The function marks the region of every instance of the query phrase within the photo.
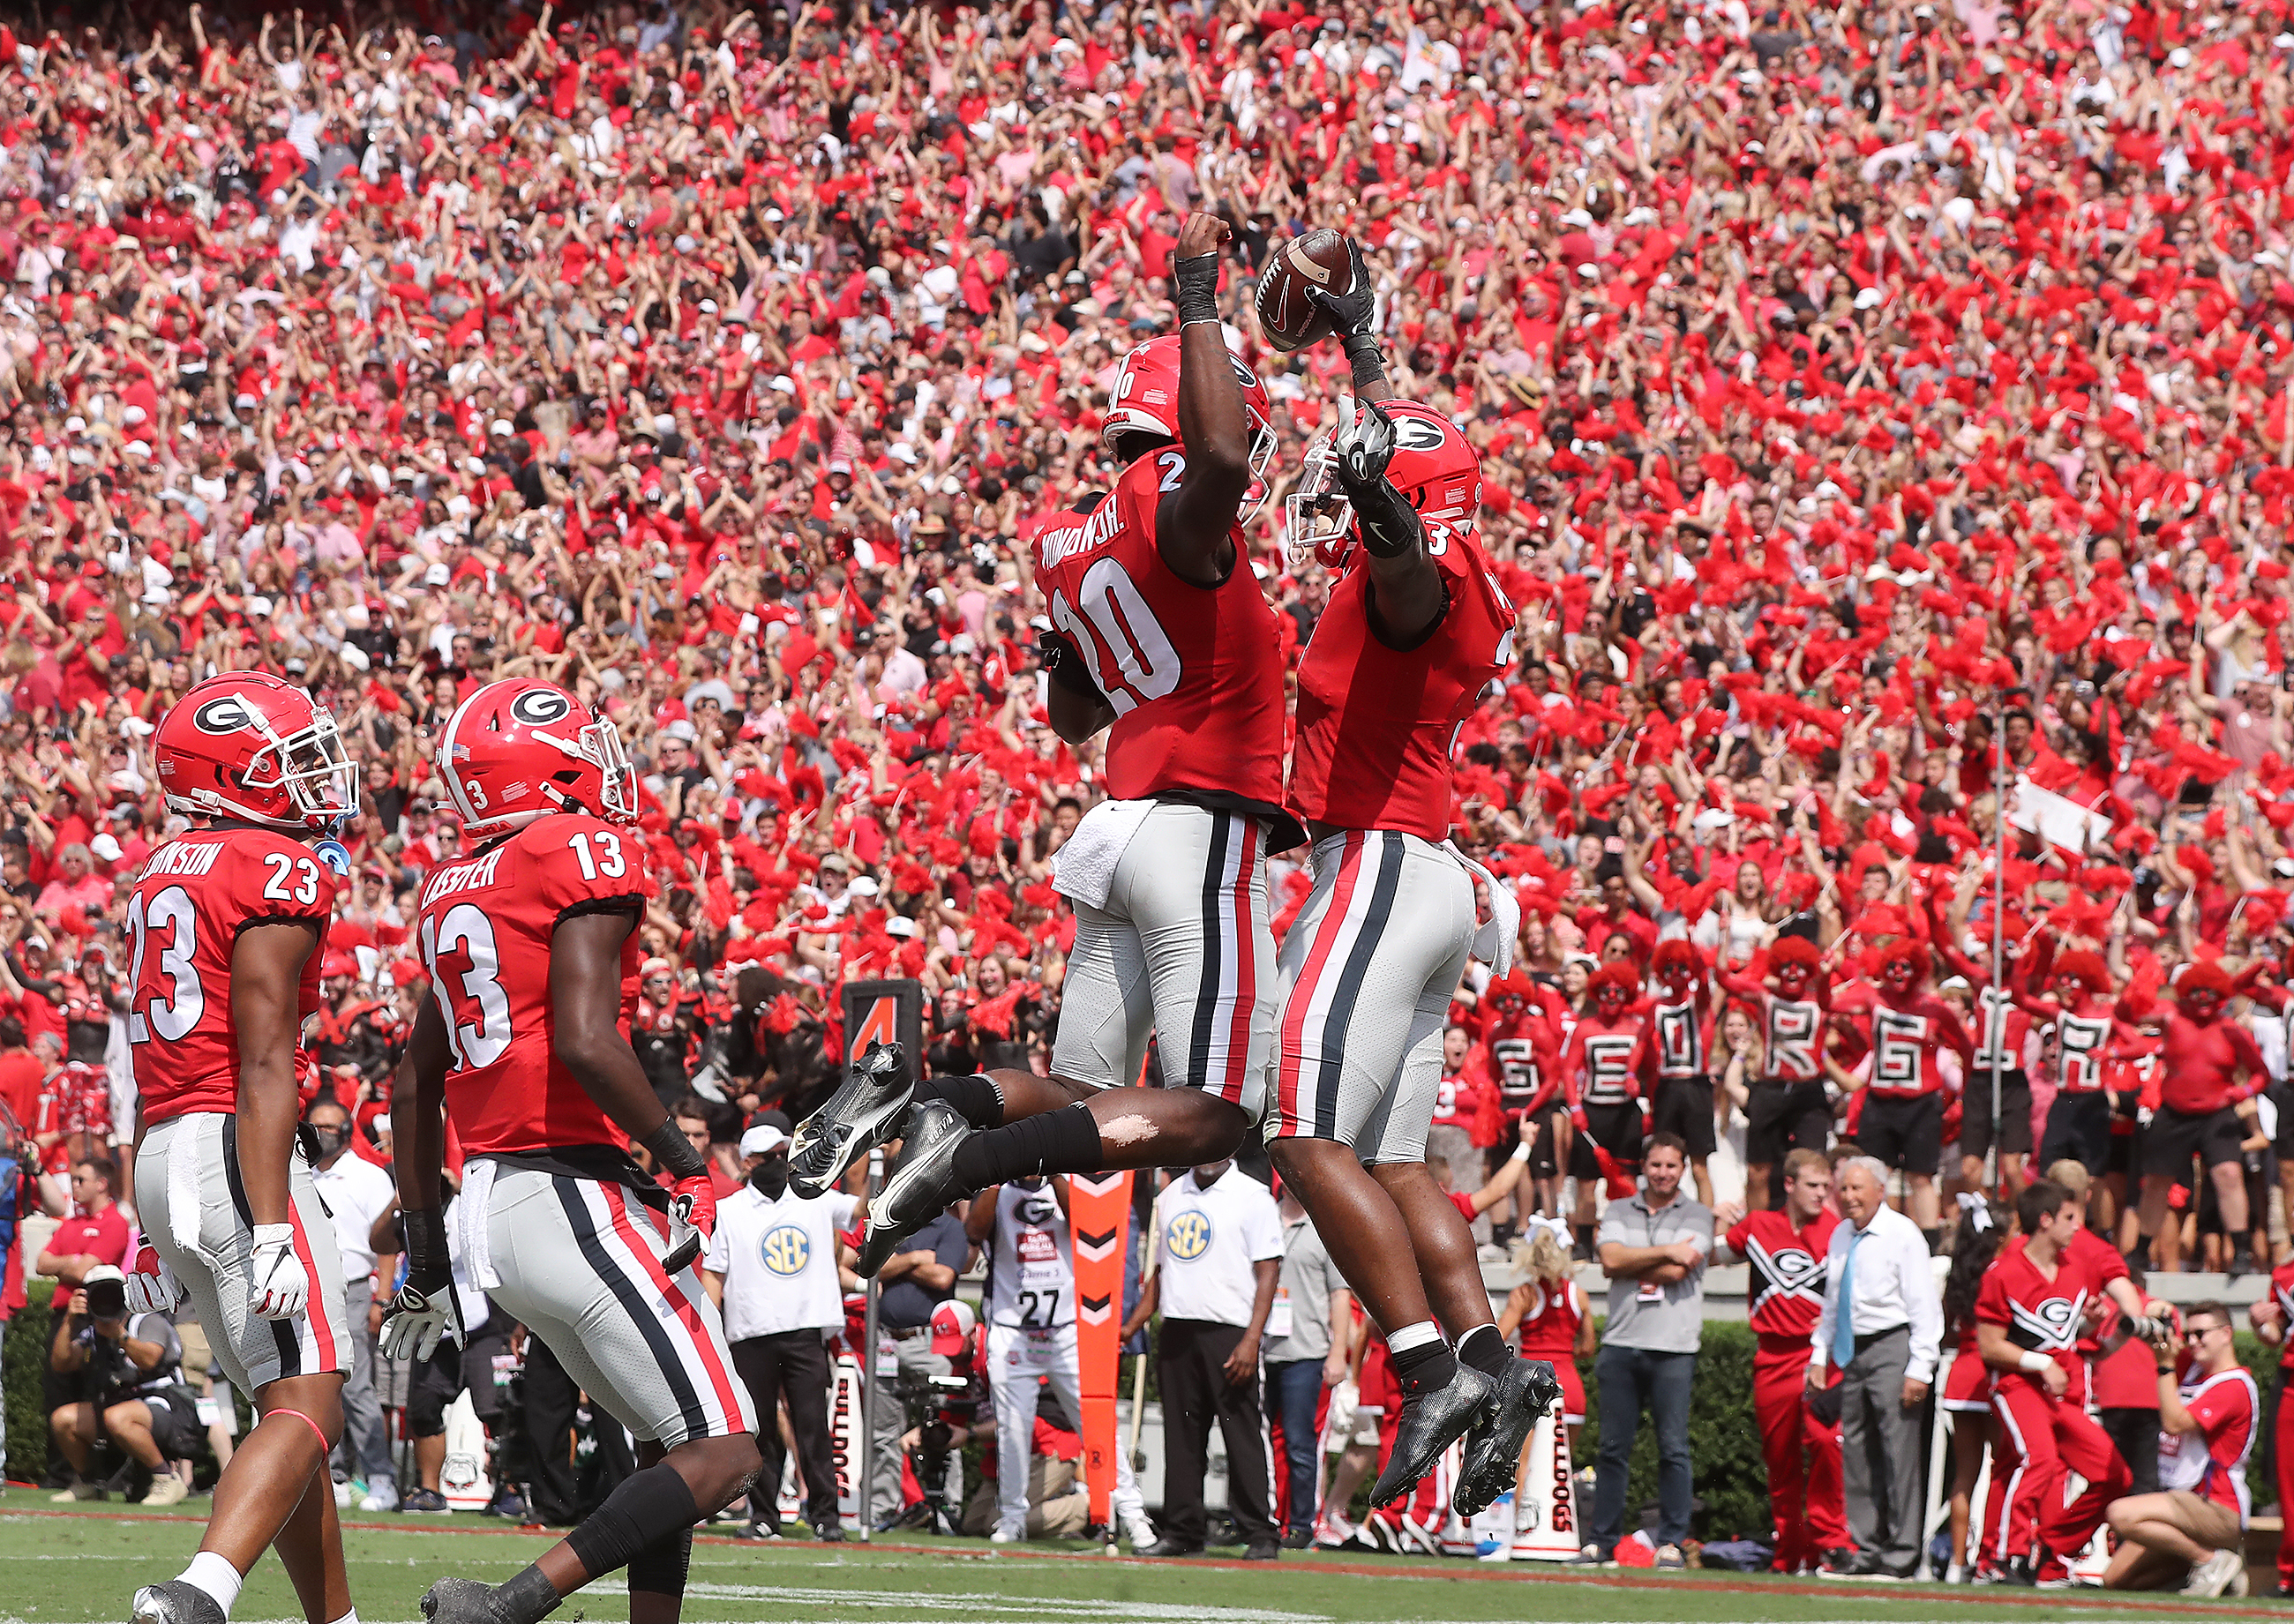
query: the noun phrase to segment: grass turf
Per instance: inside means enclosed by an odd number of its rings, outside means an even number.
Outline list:
[[[921,1541],[904,1537],[894,1544],[826,1547],[802,1539],[761,1547],[704,1538],[696,1542],[685,1617],[696,1621],[756,1620],[782,1624],[1321,1624],[1325,1620],[1696,1620],[1699,1624],[1786,1624],[1810,1620],[2046,1620],[2285,1616],[2271,1603],[2189,1604],[2171,1596],[1832,1584],[1738,1575],[1579,1573],[1546,1566],[1288,1552],[1278,1566],[1219,1559],[1168,1563],[1112,1561],[1081,1547],[1042,1542],[1018,1551],[969,1540]],[[134,1586],[174,1575],[196,1547],[206,1501],[191,1501],[176,1514],[96,1506],[61,1511],[37,1490],[0,1492],[0,1624],[121,1620]],[[362,1517],[354,1513],[345,1539],[354,1598],[365,1624],[419,1620],[419,1597],[434,1579],[448,1572],[499,1583],[545,1549],[545,1539],[469,1517]],[[235,1610],[238,1624],[301,1618],[290,1588],[274,1559],[256,1569]],[[581,1594],[554,1617],[565,1620],[626,1620],[627,1596],[609,1582]]]

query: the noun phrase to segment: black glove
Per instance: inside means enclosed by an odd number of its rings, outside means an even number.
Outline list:
[[[1336,332],[1343,337],[1368,334],[1375,316],[1375,297],[1359,241],[1349,237],[1348,245],[1351,271],[1350,288],[1346,294],[1334,296],[1310,283],[1306,289],[1308,297],[1329,316]]]
[[[1424,545],[1423,526],[1413,508],[1385,475],[1399,443],[1393,420],[1376,402],[1361,402],[1354,418],[1342,428],[1335,443],[1337,477],[1352,505],[1366,550],[1379,558],[1395,558]]]
[[[1344,296],[1333,296],[1310,284],[1306,289],[1307,296],[1330,319],[1352,366],[1354,386],[1358,393],[1387,378],[1382,354],[1371,329],[1375,316],[1375,295],[1358,240],[1347,238],[1351,272],[1349,289]]]
[[[1094,701],[1103,701],[1104,695],[1094,682],[1086,657],[1069,634],[1053,629],[1040,634],[1038,643],[1041,665],[1054,681],[1081,697]]]

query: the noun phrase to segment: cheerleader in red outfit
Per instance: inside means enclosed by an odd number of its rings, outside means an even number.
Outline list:
[[[1573,1453],[1586,1415],[1586,1400],[1576,1361],[1596,1352],[1594,1324],[1584,1294],[1574,1280],[1574,1268],[1567,1245],[1549,1225],[1538,1224],[1528,1238],[1514,1242],[1514,1258],[1528,1277],[1512,1289],[1498,1321],[1501,1336],[1511,1342],[1518,1332],[1518,1351],[1522,1358],[1546,1360],[1551,1364],[1563,1388],[1563,1413]]]
[[[1990,1568],[1978,1555],[1997,1544],[1990,1530],[1972,1528],[1972,1496],[1997,1427],[1991,1413],[1992,1374],[1978,1352],[1975,1305],[1985,1273],[2005,1242],[2010,1214],[2005,1206],[1964,1192],[1957,1198],[1962,1213],[1942,1301],[1946,1338],[1955,1354],[1938,1399],[1942,1409],[1952,1414],[1954,1474],[1948,1501],[1952,1554],[1945,1581],[1963,1582],[1971,1568]]]

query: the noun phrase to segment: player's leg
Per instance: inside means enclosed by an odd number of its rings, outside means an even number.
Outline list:
[[[352,1612],[346,1574],[341,1531],[329,1474],[322,1471],[307,1481],[301,1498],[273,1542],[309,1624],[332,1624]]]
[[[236,1387],[250,1395],[257,1419],[214,1485],[211,1514],[198,1553],[178,1579],[137,1591],[132,1615],[136,1624],[190,1624],[227,1618],[247,1572],[274,1542],[310,1608],[340,1596],[343,1606],[313,1618],[325,1624],[349,1611],[338,1535],[328,1539],[336,1514],[326,1459],[344,1431],[341,1395],[352,1357],[339,1257],[329,1221],[299,1159],[290,1165],[291,1219],[309,1287],[305,1312],[292,1320],[267,1320],[252,1312],[248,1259],[252,1222],[239,1175],[235,1124],[227,1116],[198,1114],[159,1125],[146,1135],[136,1196],[148,1238],[186,1290],[217,1357]],[[297,1517],[315,1482],[323,1518]]]
[[[989,1325],[987,1340],[988,1368],[993,1374],[991,1397],[997,1430],[998,1509],[993,1539],[1000,1543],[1026,1538],[1029,1476],[1038,1392],[1038,1374],[1025,1330],[1000,1324]]]
[[[605,1574],[626,1568],[633,1624],[669,1624],[681,1605],[693,1525],[737,1498],[759,1462],[755,1414],[736,1376],[718,1315],[692,1266],[671,1277],[662,1264],[670,1246],[664,1222],[621,1186],[515,1169],[494,1178],[486,1212],[469,1221],[484,1237],[484,1255],[468,1264],[482,1280],[497,1271],[500,1285],[487,1287],[500,1308],[544,1337],[582,1390],[654,1449],[595,1512],[531,1566],[498,1587],[457,1579],[441,1579],[424,1599],[433,1624],[532,1624],[557,1608],[564,1597]]]
[[[2109,1505],[2126,1495],[2131,1486],[2131,1471],[2105,1431],[2080,1408],[2068,1402],[2058,1406],[2054,1418],[2057,1451],[2063,1463],[2066,1485],[2078,1484],[2077,1494],[2051,1493],[2041,1508],[2039,1531],[2045,1555],[2034,1571],[2040,1581],[2065,1579],[2067,1563],[2084,1549],[2103,1521]]]

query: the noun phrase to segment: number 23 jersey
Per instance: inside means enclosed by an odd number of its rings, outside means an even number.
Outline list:
[[[445,1106],[467,1157],[591,1146],[625,1148],[628,1141],[557,1056],[550,983],[551,938],[561,921],[589,913],[633,913],[642,908],[647,888],[641,873],[642,851],[636,833],[583,813],[553,813],[433,871],[422,885],[418,940],[448,1037]],[[634,1006],[640,946],[633,930],[622,947],[620,1019],[625,1035]]]
[[[1056,627],[1080,646],[1094,681],[1116,712],[1106,753],[1109,792],[1119,800],[1140,800],[1164,791],[1194,789],[1279,808],[1282,800],[1284,676],[1278,628],[1252,572],[1239,525],[1232,532],[1235,565],[1217,588],[1200,587],[1180,578],[1164,563],[1157,543],[1158,507],[1184,476],[1185,454],[1171,445],[1135,459],[1090,512],[1067,514],[1037,537],[1037,582]]]
[[[296,995],[298,1020],[321,1008],[319,973],[338,891],[337,876],[307,846],[287,834],[250,825],[187,832],[151,854],[130,896],[126,912],[131,993],[126,1024],[142,1122],[148,1125],[191,1114],[236,1112],[240,1049],[231,996],[232,961],[240,933],[252,926],[299,921],[316,927],[316,939],[302,967]]]

